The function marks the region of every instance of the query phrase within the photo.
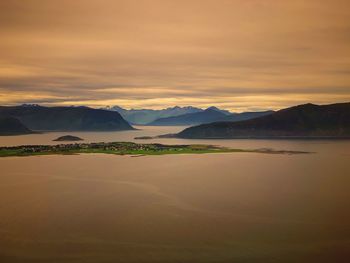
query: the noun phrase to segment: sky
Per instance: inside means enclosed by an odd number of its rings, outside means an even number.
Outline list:
[[[191,105],[204,108],[212,105],[237,112],[252,110],[277,109],[304,103],[324,104],[350,101],[350,2],[345,0],[171,0],[29,0],[0,0],[0,105],[15,105],[25,103],[48,105],[80,105],[99,107],[117,105],[127,108],[160,108]]]

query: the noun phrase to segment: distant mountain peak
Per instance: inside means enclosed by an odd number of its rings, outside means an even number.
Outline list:
[[[125,110],[125,109],[119,106],[115,105],[116,106],[108,106],[104,109],[120,109]]]
[[[215,111],[223,113],[226,115],[231,115],[231,112],[227,111],[228,110],[219,109],[219,108],[215,106],[211,106],[209,107],[204,111]]]
[[[215,110],[220,111],[220,109],[214,106],[211,106],[206,109],[207,110]]]
[[[19,105],[22,107],[42,107],[38,104],[21,104],[23,105]]]
[[[189,106],[184,107],[178,106],[170,107],[163,109],[128,109],[130,110],[117,106],[110,107],[110,106],[105,108],[106,110],[115,111],[122,115],[125,119],[131,123],[135,124],[139,124],[143,125],[151,122],[157,119],[162,118],[177,116],[184,114],[204,111],[202,109]]]
[[[295,106],[296,108],[311,107],[316,107],[320,106],[312,103],[305,103],[307,104],[303,104]]]

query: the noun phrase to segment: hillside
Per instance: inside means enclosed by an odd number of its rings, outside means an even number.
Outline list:
[[[246,120],[252,119],[268,115],[269,115],[275,112],[273,111],[263,111],[259,112],[250,112],[234,113],[228,116],[223,120],[222,121],[232,122],[236,122]]]
[[[256,112],[232,113],[232,114],[226,111],[221,110],[214,107],[211,107],[201,112],[181,115],[179,116],[166,118],[162,118],[150,123],[149,125],[162,126],[178,126],[195,125],[214,122],[221,121],[238,121],[245,120],[267,115],[272,113],[272,111]]]
[[[305,104],[281,110],[269,115],[249,120],[234,122],[219,122],[191,127],[184,130],[175,136],[182,138],[253,138],[276,137],[346,137],[350,136],[350,103],[337,103],[339,104],[323,105]]]
[[[156,120],[153,122],[149,123],[149,125],[160,126],[173,126],[180,125],[178,126],[185,125],[194,125],[204,123],[208,123],[224,119],[227,115],[227,114],[212,108],[209,108],[205,110],[200,112],[184,114],[183,115],[165,118],[161,118]]]
[[[72,130],[81,131],[107,131],[130,130],[134,128],[121,117],[119,113],[105,110],[95,109],[84,107],[53,107],[31,106],[14,106],[12,107],[0,107],[0,116],[8,116],[17,118],[27,127],[32,130],[47,130],[74,131]]]
[[[28,134],[33,133],[33,132],[22,124],[18,119],[11,117],[0,117],[0,136],[9,135],[15,135]]]

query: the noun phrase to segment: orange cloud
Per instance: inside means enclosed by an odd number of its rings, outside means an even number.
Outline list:
[[[2,104],[37,103],[52,105],[79,105],[98,106],[114,104],[129,107],[164,107],[178,105],[208,106],[215,105],[229,109],[274,108],[305,102],[325,103],[347,101],[350,96],[350,4],[344,0],[277,1],[205,0],[172,1],[168,0],[111,0],[43,1],[37,0],[27,1],[5,0],[0,2],[0,88]]]

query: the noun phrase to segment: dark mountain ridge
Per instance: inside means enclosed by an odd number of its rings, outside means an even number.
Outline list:
[[[0,136],[11,135],[18,135],[29,134],[34,133],[24,125],[17,119],[13,117],[0,117]]]
[[[230,112],[220,110],[214,107],[211,107],[201,112],[186,114],[173,117],[163,118],[158,119],[148,125],[163,126],[176,126],[195,125],[214,122],[223,121],[229,121],[231,122],[245,120],[267,115],[273,113],[273,111],[255,112],[233,113],[228,113]]]
[[[176,137],[187,138],[255,138],[278,137],[350,137],[350,103],[337,103],[339,104],[323,105],[305,104],[281,110],[269,115],[253,119],[236,122],[217,122],[188,128],[177,134]]]
[[[205,110],[200,112],[190,113],[177,116],[169,117],[165,118],[161,118],[149,123],[149,125],[160,126],[165,126],[170,125],[168,126],[177,125],[191,125],[211,122],[223,119],[228,115],[226,114],[213,108],[209,108]]]
[[[0,116],[13,117],[19,120],[31,130],[43,130],[49,131],[53,130],[62,131],[107,131],[130,130],[134,128],[131,125],[123,119],[119,113],[105,110],[88,108],[89,107],[57,107],[29,106],[12,106],[8,107],[4,106],[0,106]]]
[[[235,122],[240,121],[252,119],[268,115],[269,115],[275,112],[271,110],[267,110],[269,111],[250,112],[235,113],[231,113],[233,114],[227,116],[223,121]]]
[[[115,111],[122,115],[124,119],[126,119],[129,123],[143,125],[147,124],[159,118],[162,118],[174,116],[178,116],[183,114],[192,113],[203,111],[202,109],[190,106],[185,107],[181,107],[177,106],[159,110],[153,109],[125,109],[118,106],[109,107],[104,108],[111,111]]]

